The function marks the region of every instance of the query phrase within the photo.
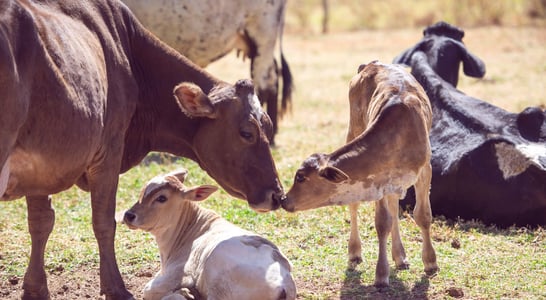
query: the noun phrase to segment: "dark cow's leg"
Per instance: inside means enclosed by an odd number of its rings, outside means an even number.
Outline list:
[[[130,299],[135,299],[127,290],[120,274],[115,255],[115,249],[114,240],[116,227],[115,218],[115,199],[118,180],[118,173],[96,171],[89,179],[92,205],[92,222],[94,233],[98,243],[100,259],[100,288],[101,294],[105,294],[107,300]],[[114,170],[120,169],[113,167]]]
[[[432,221],[432,216],[429,195],[430,185],[432,174],[432,169],[430,164],[427,164],[422,170],[415,185],[416,203],[414,210],[414,216],[416,223],[420,228],[423,242],[422,249],[422,258],[425,268],[425,272],[429,275],[435,274],[438,270],[435,251],[432,245],[430,233],[430,228]]]
[[[360,203],[357,202],[349,204],[350,220],[350,235],[348,245],[349,268],[355,268],[358,264],[362,262],[361,251],[361,239],[359,234],[358,223],[358,210]]]
[[[278,103],[277,105],[278,98],[278,94],[277,75],[272,75],[273,72],[268,72],[271,74],[268,76],[273,76],[276,78],[273,80],[267,80],[268,84],[264,86],[257,85],[258,91],[257,95],[259,99],[262,104],[265,103],[267,113],[271,120],[273,125],[273,140],[269,142],[274,146],[274,137],[278,131]],[[270,82],[274,80],[274,84]]]
[[[392,243],[392,257],[395,262],[397,269],[409,269],[409,263],[406,258],[406,254],[402,242],[400,234],[398,213],[399,215],[399,200],[396,195],[389,198],[389,210],[393,220],[392,224],[393,223],[391,231]]]
[[[378,201],[375,202],[375,226],[378,238],[379,250],[374,285],[379,287],[389,286],[389,265],[387,253],[387,240],[392,228],[393,218],[389,211],[388,196]]]
[[[35,196],[33,197],[26,197],[28,216],[28,224],[32,242],[31,249],[30,261],[23,280],[23,294],[22,299],[50,299],[47,284],[46,274],[44,268],[44,251],[50,234],[54,226],[55,214],[51,204],[51,198],[47,196]]]

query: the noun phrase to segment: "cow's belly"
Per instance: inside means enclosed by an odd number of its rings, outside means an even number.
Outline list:
[[[417,174],[411,171],[406,173],[390,174],[379,176],[375,176],[364,181],[345,182],[347,183],[338,184],[333,197],[328,201],[331,203],[337,205],[345,205],[361,201],[369,202],[372,201],[378,201],[389,195],[395,195],[399,199],[404,198],[407,189],[416,183],[417,179]]]
[[[48,151],[25,151],[17,147],[10,156],[7,170],[8,172],[6,188],[0,200],[13,200],[25,196],[33,196],[54,194],[70,188],[84,173],[86,169],[88,153],[58,150],[59,155],[48,155]]]

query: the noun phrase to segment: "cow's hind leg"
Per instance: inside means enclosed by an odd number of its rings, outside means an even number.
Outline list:
[[[31,250],[30,261],[24,277],[23,286],[24,291],[21,299],[49,299],[49,292],[47,286],[47,280],[44,268],[44,251],[50,234],[54,226],[55,214],[51,204],[51,198],[47,196],[36,196],[34,197],[26,197],[28,216],[28,224],[31,237]]]
[[[348,246],[349,264],[349,268],[355,268],[358,264],[362,262],[361,251],[361,241],[358,228],[358,209],[360,204],[361,203],[358,202],[349,204],[350,220],[350,234]]]
[[[416,203],[414,210],[414,218],[417,224],[420,228],[423,242],[422,249],[422,258],[425,268],[425,272],[429,275],[435,274],[438,270],[435,251],[432,245],[430,232],[430,228],[432,221],[432,217],[429,194],[432,172],[430,164],[427,164],[422,170],[415,185]]]
[[[402,242],[400,234],[399,225],[399,199],[395,196],[391,196],[393,197],[389,197],[389,210],[392,217],[392,227],[391,231],[392,243],[392,257],[395,262],[397,269],[409,269],[409,264],[406,258],[406,254]]]
[[[385,197],[379,201],[375,201],[375,226],[378,238],[378,242],[379,248],[377,264],[376,266],[375,281],[374,285],[378,287],[389,286],[389,265],[387,253],[387,241],[393,225],[393,218],[389,210],[389,198]]]

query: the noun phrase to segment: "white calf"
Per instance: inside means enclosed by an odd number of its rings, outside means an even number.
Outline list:
[[[251,232],[242,229],[230,223],[212,211],[199,206],[194,202],[204,200],[218,188],[206,185],[189,188],[182,185],[188,171],[182,170],[153,178],[143,189],[139,200],[132,208],[125,212],[123,221],[130,229],[140,229],[150,232],[155,238],[159,248],[161,260],[161,269],[151,281],[147,283],[144,289],[144,300],[163,299],[184,299],[188,298],[207,299],[296,299],[296,287],[290,272],[291,266],[289,262],[276,246],[269,241]]]

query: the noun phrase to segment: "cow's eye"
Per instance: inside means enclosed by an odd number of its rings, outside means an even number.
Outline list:
[[[301,174],[296,174],[295,179],[295,180],[297,183],[301,183],[305,181],[305,176]]]
[[[252,133],[247,131],[241,130],[240,132],[240,136],[244,139],[250,141],[251,141],[253,136]]]
[[[167,201],[167,197],[163,195],[158,196],[155,200],[156,202],[163,203]]]

